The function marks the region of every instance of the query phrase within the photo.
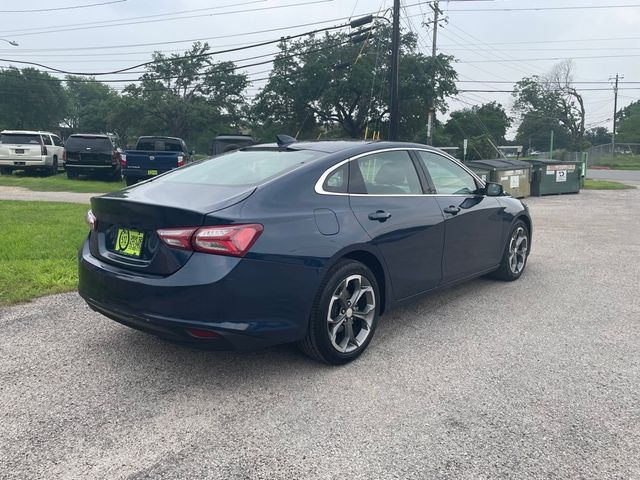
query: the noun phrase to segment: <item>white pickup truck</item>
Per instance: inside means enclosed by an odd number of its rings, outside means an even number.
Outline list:
[[[45,170],[49,175],[54,175],[63,168],[64,146],[60,138],[56,135],[49,132],[33,131],[21,131],[5,130],[0,133],[0,174],[11,174],[13,170]]]

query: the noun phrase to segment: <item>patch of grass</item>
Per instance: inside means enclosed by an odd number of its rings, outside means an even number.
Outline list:
[[[77,252],[88,232],[88,228],[84,221],[87,207],[82,205],[50,202],[0,201],[0,223],[4,228],[0,229],[0,306],[28,300],[39,296],[73,290],[77,287]]]
[[[33,172],[16,171],[11,175],[0,175],[0,185],[23,187],[30,190],[41,191],[58,191],[88,193],[106,193],[118,190],[125,187],[124,181],[103,181],[81,176],[78,179],[68,180],[65,173],[60,173],[54,176],[46,177]]]
[[[628,185],[619,182],[604,180],[596,180],[586,178],[583,188],[585,189],[604,190],[616,190],[633,189],[637,187]]]
[[[620,154],[611,159],[602,159],[598,164],[598,166],[604,166],[608,167],[612,169],[633,170],[640,170],[640,155],[624,155]]]

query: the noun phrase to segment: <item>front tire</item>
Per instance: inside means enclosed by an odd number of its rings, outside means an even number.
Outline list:
[[[10,168],[5,167],[1,167],[0,170],[0,174],[3,175],[11,175],[13,170]]]
[[[528,257],[530,240],[529,231],[526,225],[523,221],[517,221],[512,228],[501,262],[500,267],[489,276],[504,281],[513,281],[518,279],[522,274],[525,268]]]
[[[317,360],[330,364],[337,365],[349,362],[361,355],[370,343],[377,325],[380,308],[380,294],[376,278],[369,268],[359,262],[351,260],[345,260],[340,262],[330,270],[321,286],[314,302],[306,336],[298,345],[304,353]]]

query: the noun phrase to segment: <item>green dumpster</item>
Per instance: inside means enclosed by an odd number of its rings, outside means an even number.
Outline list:
[[[467,165],[472,169],[483,169],[489,172],[487,179],[489,181],[501,184],[505,192],[516,198],[522,198],[530,195],[530,180],[531,166],[529,163],[518,160],[500,159],[501,160],[480,160],[468,162]]]
[[[582,166],[582,162],[578,161],[562,161],[554,160],[536,159],[526,161],[532,164],[531,191],[531,195],[538,196],[554,194],[579,193],[581,184]]]

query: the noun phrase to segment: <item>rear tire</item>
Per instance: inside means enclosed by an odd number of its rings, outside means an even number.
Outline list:
[[[306,337],[298,343],[299,348],[305,353],[316,360],[333,365],[345,364],[360,356],[368,346],[375,332],[380,309],[380,294],[376,278],[369,268],[359,262],[351,260],[344,260],[335,265],[327,274],[314,301]]]
[[[79,175],[77,172],[67,169],[66,172],[67,178],[71,180],[73,179],[77,179]]]
[[[48,176],[53,176],[58,174],[58,160],[56,156],[54,156],[52,162],[52,164],[50,168],[47,173],[48,173]]]
[[[3,175],[11,175],[13,170],[10,168],[5,167],[1,167],[0,170],[0,174]]]
[[[125,180],[126,186],[131,186],[136,184],[137,183],[138,183],[137,179],[129,177],[125,177]]]
[[[525,268],[528,257],[530,240],[529,231],[526,225],[523,221],[517,221],[514,225],[508,238],[499,268],[488,276],[503,281],[513,281],[519,279]]]

